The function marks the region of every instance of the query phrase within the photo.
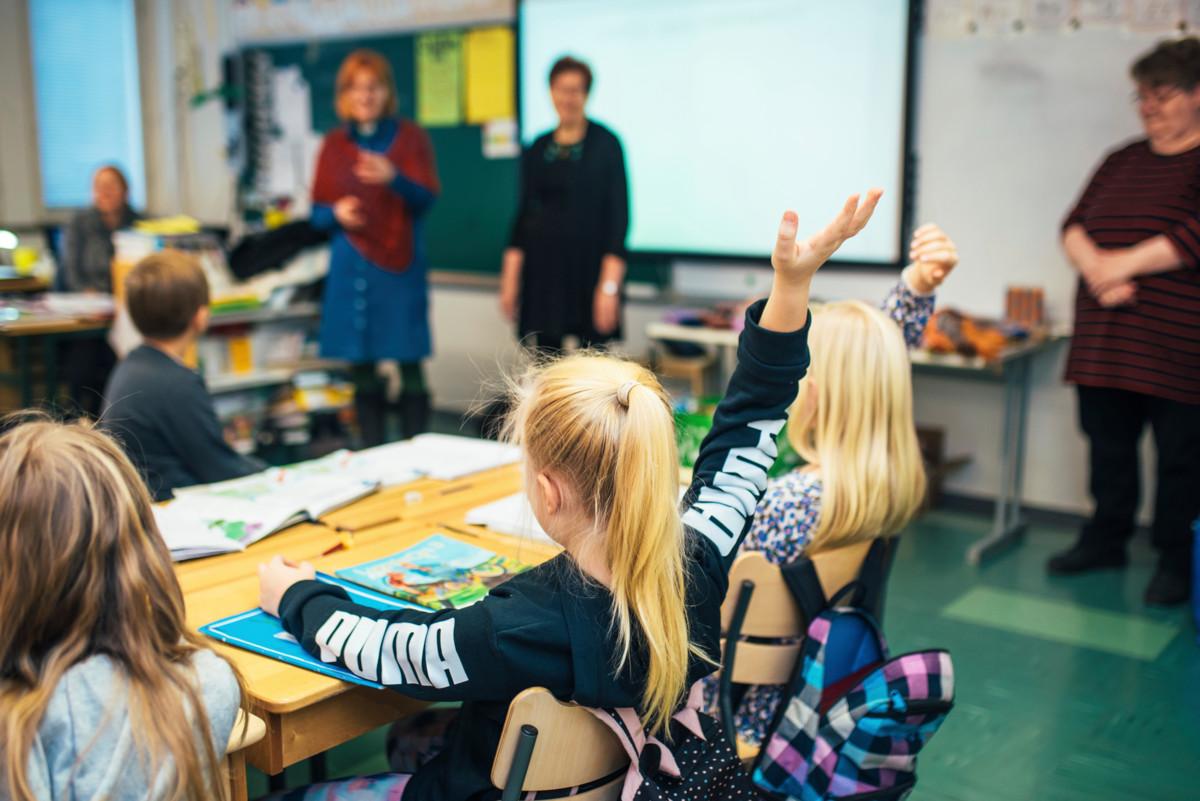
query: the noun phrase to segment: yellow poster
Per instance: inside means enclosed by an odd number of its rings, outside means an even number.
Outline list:
[[[462,118],[462,33],[455,31],[423,33],[417,37],[415,55],[416,61],[417,119],[420,124],[428,127],[461,125]]]
[[[480,124],[496,119],[515,117],[515,52],[513,30],[508,27],[492,27],[470,30],[465,37],[466,97],[467,123]]]

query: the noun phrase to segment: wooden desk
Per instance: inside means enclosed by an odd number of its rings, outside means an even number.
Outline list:
[[[339,542],[336,532],[327,526],[304,524],[267,538],[241,552],[176,564],[176,572],[184,591],[188,624],[194,628],[258,605],[257,565],[277,553],[296,561],[309,561],[325,573],[395,553],[436,532],[530,563],[539,563],[557,554],[557,548],[462,524],[468,509],[515,492],[520,482],[519,467],[514,465],[451,482],[419,482],[391,489],[339,511],[349,513],[366,504],[373,516],[405,493],[430,483],[455,491],[436,494],[427,486],[429,501],[409,505],[424,509],[410,519],[377,525],[356,532],[352,548],[321,556],[322,552]],[[272,775],[289,766],[425,707],[423,703],[392,692],[353,685],[243,650],[213,642],[214,647],[236,667],[244,678],[252,709],[266,724],[267,736],[246,751],[247,762]]]

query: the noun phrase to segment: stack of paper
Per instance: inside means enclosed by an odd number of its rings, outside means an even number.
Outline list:
[[[515,536],[556,544],[540,526],[524,493],[518,493],[470,510],[466,515],[465,523],[486,527],[495,532]]]
[[[403,482],[393,480],[393,476],[402,476],[407,472],[416,473],[429,478],[451,480],[520,461],[521,450],[512,445],[467,437],[438,434],[422,434],[410,440],[394,443],[356,452],[352,458],[361,465],[353,469],[360,475],[376,475],[385,486]]]

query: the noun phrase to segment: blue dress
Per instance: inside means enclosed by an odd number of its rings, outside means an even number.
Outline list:
[[[373,264],[355,248],[337,222],[331,205],[315,204],[310,215],[313,226],[332,233],[330,265],[324,292],[319,338],[321,357],[360,363],[391,359],[401,362],[418,362],[432,353],[428,313],[428,272],[422,219],[436,198],[433,192],[397,173],[389,187],[403,198],[413,218],[413,261],[404,272],[389,271]],[[387,152],[398,130],[398,122],[393,119],[384,119],[370,135],[351,128],[351,135],[358,147],[378,153]]]

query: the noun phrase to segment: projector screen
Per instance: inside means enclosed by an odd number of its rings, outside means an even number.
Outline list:
[[[847,195],[878,186],[886,193],[869,227],[839,251],[839,261],[887,265],[899,263],[903,216],[909,0],[525,0],[520,5],[520,120],[522,140],[527,144],[558,125],[546,83],[554,60],[568,53],[590,64],[595,78],[588,104],[588,116],[610,128],[623,141],[630,187],[631,219],[628,246],[634,251],[760,257],[770,250],[781,212],[790,207],[799,213],[802,233],[831,220]]]

